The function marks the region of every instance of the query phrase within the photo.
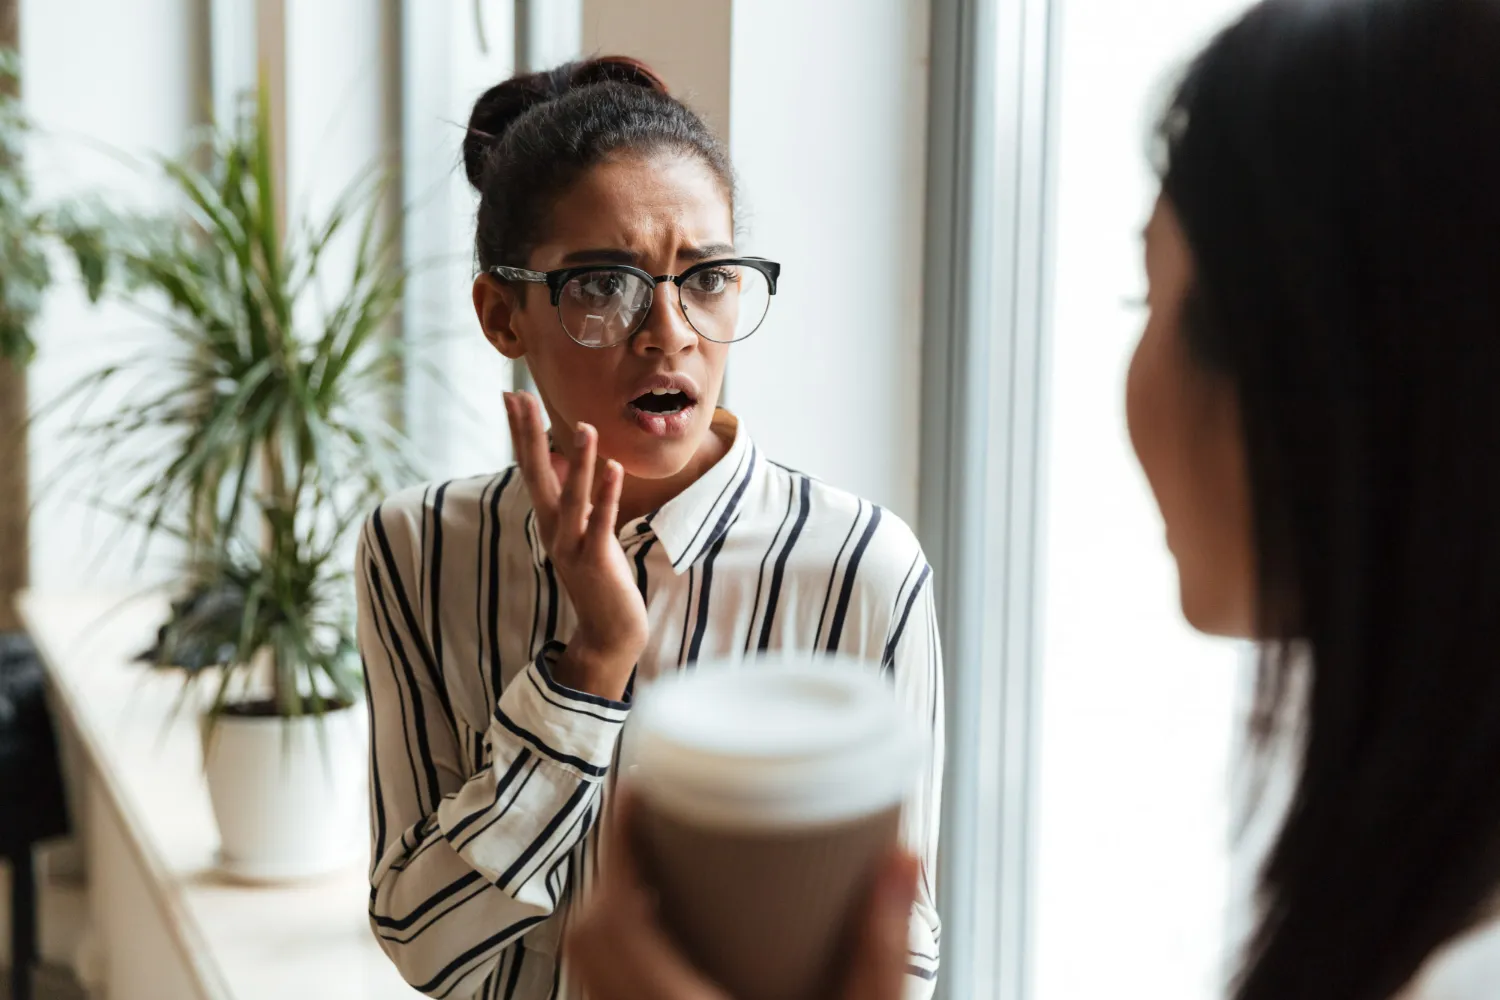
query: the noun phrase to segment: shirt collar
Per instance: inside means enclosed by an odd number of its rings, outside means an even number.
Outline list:
[[[712,426],[713,432],[730,439],[730,447],[724,456],[688,488],[639,522],[659,540],[676,573],[682,574],[725,535],[739,514],[750,485],[762,462],[754,445],[736,417],[726,410],[716,411]],[[627,532],[640,530],[632,526]]]
[[[653,539],[659,542],[675,573],[682,574],[722,539],[737,518],[754,477],[762,471],[763,460],[736,416],[721,408],[713,417],[712,432],[730,439],[730,447],[724,456],[685,490],[652,513],[622,526],[619,534],[629,553]],[[545,552],[538,533],[534,512],[528,511],[525,530],[535,564],[540,568],[545,564]]]

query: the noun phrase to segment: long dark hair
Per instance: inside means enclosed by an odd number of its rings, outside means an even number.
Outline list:
[[[1388,1000],[1438,947],[1480,920],[1500,885],[1500,0],[1268,0],[1218,37],[1192,65],[1162,122],[1163,186],[1196,260],[1196,281],[1184,313],[1191,353],[1238,391],[1248,455],[1262,636],[1299,641],[1311,658],[1309,684],[1299,707],[1300,766],[1289,810],[1260,877],[1260,920],[1235,989],[1239,1000]],[[1295,665],[1282,643],[1262,656],[1258,735],[1266,739]]]
[[[669,94],[663,80],[645,64],[632,58],[615,56],[565,64],[550,70],[516,76],[489,89],[475,102],[463,148],[466,176],[481,197],[476,226],[476,259],[481,270],[497,265],[525,267],[530,252],[541,237],[555,201],[590,168],[613,155],[667,152],[696,157],[716,175],[732,204],[735,184],[732,168],[722,144],[696,113]]]

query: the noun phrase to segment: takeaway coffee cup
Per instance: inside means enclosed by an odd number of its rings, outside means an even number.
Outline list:
[[[733,667],[706,665],[658,682],[643,693],[634,721],[631,779],[641,801],[634,837],[666,927],[697,966],[739,1000],[821,1000],[842,967],[849,928],[879,861],[895,847],[901,804],[914,784],[928,747],[908,723],[877,668],[860,662],[763,660]]]

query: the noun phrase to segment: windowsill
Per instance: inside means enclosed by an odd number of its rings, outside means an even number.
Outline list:
[[[218,838],[202,771],[196,719],[189,713],[171,714],[182,687],[179,675],[152,671],[129,658],[149,645],[167,606],[160,597],[125,600],[113,595],[26,595],[20,601],[21,614],[47,665],[60,723],[74,730],[84,750],[96,795],[112,816],[89,818],[93,838],[105,830],[127,843],[107,856],[133,859],[149,899],[94,899],[106,954],[118,947],[106,913],[113,908],[161,922],[194,996],[203,1000],[292,1000],[339,997],[405,1000],[415,996],[377,946],[367,923],[368,882],[362,867],[295,884],[249,887],[228,882],[213,867]],[[108,966],[130,965],[114,956]],[[104,880],[94,872],[95,893]]]

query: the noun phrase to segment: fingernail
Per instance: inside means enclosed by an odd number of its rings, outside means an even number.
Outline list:
[[[588,425],[581,423],[575,428],[575,447],[582,448],[586,445],[587,439],[587,429]]]

